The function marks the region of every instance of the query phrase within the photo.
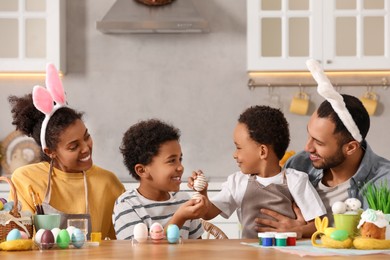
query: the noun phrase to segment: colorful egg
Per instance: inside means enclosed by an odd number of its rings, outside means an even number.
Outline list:
[[[55,243],[53,233],[49,230],[45,230],[42,235],[41,238],[41,245],[43,249],[48,249],[52,248]]]
[[[156,240],[160,240],[164,238],[165,237],[164,233],[164,229],[162,225],[161,224],[156,222],[157,223],[153,223],[150,228],[150,235],[151,239]]]
[[[9,241],[21,239],[21,232],[17,229],[13,229],[7,234],[6,241]]]
[[[69,237],[71,237],[74,229],[76,228],[73,226],[68,226],[66,230],[68,231]]]
[[[66,229],[61,229],[57,236],[57,240],[56,241],[59,248],[63,249],[68,248],[70,242],[70,238],[69,233]]]
[[[341,241],[343,241],[347,239],[348,237],[349,236],[347,231],[345,230],[336,230],[330,234],[330,238],[334,240]]]
[[[29,237],[26,232],[22,231],[20,231],[21,235],[21,239],[29,239]]]
[[[40,242],[41,244],[41,239],[43,234],[45,231],[45,229],[39,229],[36,233],[34,239],[35,242],[39,244]]]
[[[335,202],[332,206],[332,210],[333,214],[344,214],[346,211],[347,207],[345,203],[340,201]]]
[[[13,201],[9,202],[8,202],[3,205],[3,210],[7,211],[11,211],[14,205]]]
[[[170,224],[167,228],[167,239],[169,243],[177,243],[180,237],[180,231],[177,225],[174,224]]]
[[[1,200],[0,203],[0,210],[3,210],[4,204]]]
[[[148,237],[148,231],[147,226],[143,223],[139,223],[135,225],[134,228],[133,232],[134,238],[136,241],[141,243],[146,241]]]
[[[3,204],[3,205],[8,202],[7,201],[5,198],[0,198],[0,200]]]
[[[204,190],[207,184],[207,182],[206,177],[202,174],[198,174],[195,180],[194,179],[194,184],[193,186],[196,191],[200,191]]]
[[[53,234],[55,241],[57,241],[57,237],[60,231],[60,229],[58,228],[55,228],[51,229],[51,231]]]
[[[72,243],[76,248],[80,248],[84,245],[85,239],[85,235],[80,229],[76,228],[77,229],[74,229],[71,239]]]

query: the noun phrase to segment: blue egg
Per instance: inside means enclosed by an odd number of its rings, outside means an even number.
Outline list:
[[[170,224],[167,228],[167,239],[169,243],[177,243],[180,237],[180,231],[177,225],[174,224]]]
[[[9,241],[21,239],[21,232],[17,229],[13,229],[7,234],[6,241]]]
[[[85,235],[80,229],[76,228],[73,231],[72,235],[71,240],[73,244],[76,248],[80,248],[84,245],[85,239]]]
[[[8,202],[3,205],[3,210],[6,211],[11,211],[14,205],[14,202],[12,201],[10,202]]]

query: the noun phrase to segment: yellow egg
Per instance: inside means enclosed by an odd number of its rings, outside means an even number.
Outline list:
[[[335,229],[337,228],[331,227],[329,227],[325,229],[324,232],[327,237],[330,237],[331,233],[332,233],[337,230]]]

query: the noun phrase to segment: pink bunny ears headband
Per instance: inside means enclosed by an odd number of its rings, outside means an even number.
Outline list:
[[[64,90],[60,79],[57,70],[53,64],[48,64],[46,68],[46,88],[38,85],[34,86],[32,95],[33,99],[34,106],[40,111],[46,115],[42,123],[40,137],[41,145],[43,150],[47,148],[45,136],[46,136],[46,129],[49,121],[52,115],[60,108],[66,106],[66,100]]]
[[[360,142],[362,141],[362,137],[358,128],[356,124],[351,115],[346,107],[345,103],[342,96],[336,91],[317,61],[312,59],[306,61],[306,64],[313,77],[316,81],[318,85],[317,92],[329,102],[334,110],[349,132],[356,141]]]

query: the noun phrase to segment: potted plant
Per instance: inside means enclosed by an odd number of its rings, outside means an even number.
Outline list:
[[[374,210],[379,210],[383,212],[385,214],[390,214],[390,188],[387,182],[386,180],[386,182],[382,182],[378,185],[377,185],[370,183],[367,184],[365,189],[363,193],[364,197],[365,197],[370,208]]]

